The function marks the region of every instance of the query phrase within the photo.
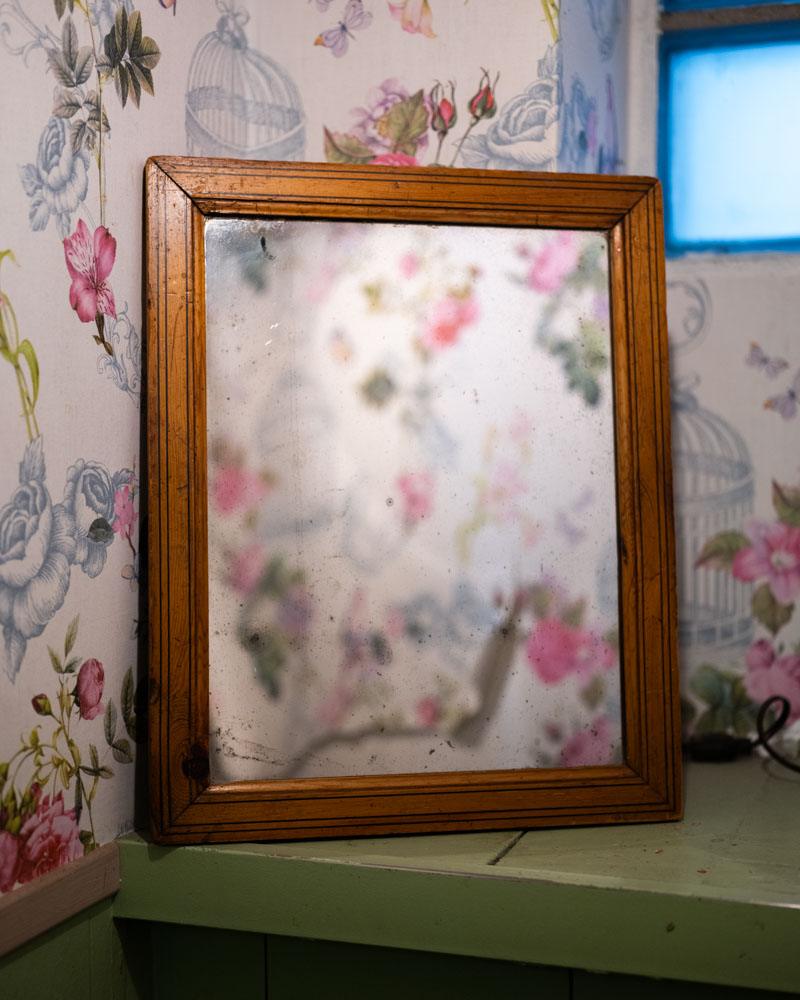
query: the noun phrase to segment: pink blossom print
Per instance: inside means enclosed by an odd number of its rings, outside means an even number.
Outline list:
[[[83,849],[74,810],[65,810],[61,791],[51,801],[48,795],[42,799],[35,813],[28,818],[20,829],[20,838],[23,842],[21,862],[18,877],[18,882],[25,883],[83,855]]]
[[[374,164],[378,164],[398,166],[415,166],[419,165],[415,157],[405,154],[396,152],[383,154],[376,157],[371,161]]]
[[[477,304],[472,296],[462,297],[450,295],[434,303],[426,317],[422,340],[424,347],[432,351],[438,351],[454,345],[459,341],[463,327],[474,323],[479,313]]]
[[[747,581],[766,579],[776,600],[783,605],[790,604],[800,592],[800,528],[778,523],[767,525],[753,521],[746,530],[752,543],[736,553],[732,567],[732,574],[736,579]]]
[[[745,655],[745,660],[748,670],[745,680],[745,687],[748,694],[754,702],[761,703],[774,696],[781,696],[787,699],[791,705],[788,724],[798,721],[800,717],[800,655],[793,653],[778,656],[769,640],[763,639],[751,644]]]
[[[4,893],[10,890],[18,880],[21,863],[20,847],[22,842],[20,838],[5,830],[0,830],[0,893]]]
[[[401,22],[402,30],[411,33],[419,33],[429,38],[436,38],[432,23],[432,12],[428,0],[400,0],[400,2],[389,2],[389,8],[393,17]]]
[[[569,231],[562,231],[533,257],[526,280],[529,287],[541,293],[553,294],[559,291],[566,277],[576,268],[579,258],[579,246],[575,234]]]
[[[86,660],[79,670],[77,682],[77,693],[81,718],[89,720],[94,718],[105,710],[101,700],[103,692],[104,678],[103,665],[97,660],[92,658]]]
[[[526,645],[526,654],[530,665],[539,678],[547,684],[557,684],[574,674],[584,679],[615,666],[616,658],[614,651],[604,639],[587,629],[571,627],[557,618],[546,618],[539,621],[529,636]]]
[[[266,566],[266,556],[262,545],[258,542],[254,542],[238,554],[234,559],[231,571],[231,583],[235,590],[243,594],[250,594],[256,587]]]
[[[76,311],[82,323],[94,322],[97,315],[107,315],[117,318],[113,291],[107,279],[115,263],[116,241],[105,226],[99,226],[92,235],[83,220],[79,220],[76,231],[63,241],[67,268],[72,281],[69,293],[70,306]]]
[[[408,473],[400,475],[397,480],[397,486],[402,496],[402,514],[405,525],[410,526],[430,515],[433,508],[433,497],[434,483],[432,474],[428,471],[416,473]]]
[[[121,538],[129,539],[132,537],[133,527],[138,516],[134,508],[133,483],[135,478],[131,475],[130,484],[125,486],[120,490],[116,490],[114,494],[114,510],[115,518],[113,526],[114,532],[118,532]]]

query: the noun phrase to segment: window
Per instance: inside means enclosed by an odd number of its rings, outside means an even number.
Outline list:
[[[661,41],[660,77],[659,168],[665,191],[665,227],[668,253],[675,254],[693,250],[729,251],[800,250],[800,20],[717,26],[686,30],[664,30]],[[687,7],[687,0],[671,0],[670,7]]]

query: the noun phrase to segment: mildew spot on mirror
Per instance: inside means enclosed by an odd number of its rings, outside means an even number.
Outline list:
[[[616,496],[607,241],[600,232],[273,219],[210,218],[205,222],[208,416],[208,513],[211,781],[611,764],[622,762]]]

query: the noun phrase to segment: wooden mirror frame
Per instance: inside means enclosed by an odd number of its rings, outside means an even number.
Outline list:
[[[520,828],[680,819],[682,811],[676,596],[662,214],[660,184],[651,178],[161,157],[147,161],[145,199],[148,541],[151,817],[154,840],[165,844]],[[209,763],[209,701],[204,222],[211,216],[301,218],[482,225],[601,231],[608,237],[615,421],[623,754],[621,765],[243,781],[212,784]]]

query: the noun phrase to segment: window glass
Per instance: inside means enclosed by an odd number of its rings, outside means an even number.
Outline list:
[[[679,38],[666,36],[662,62],[661,178],[665,181],[668,240],[671,249],[714,248],[742,249],[780,247],[788,241],[800,241],[800,186],[798,182],[800,142],[800,37],[750,44],[709,44],[681,47]],[[718,31],[690,33],[712,40]]]

